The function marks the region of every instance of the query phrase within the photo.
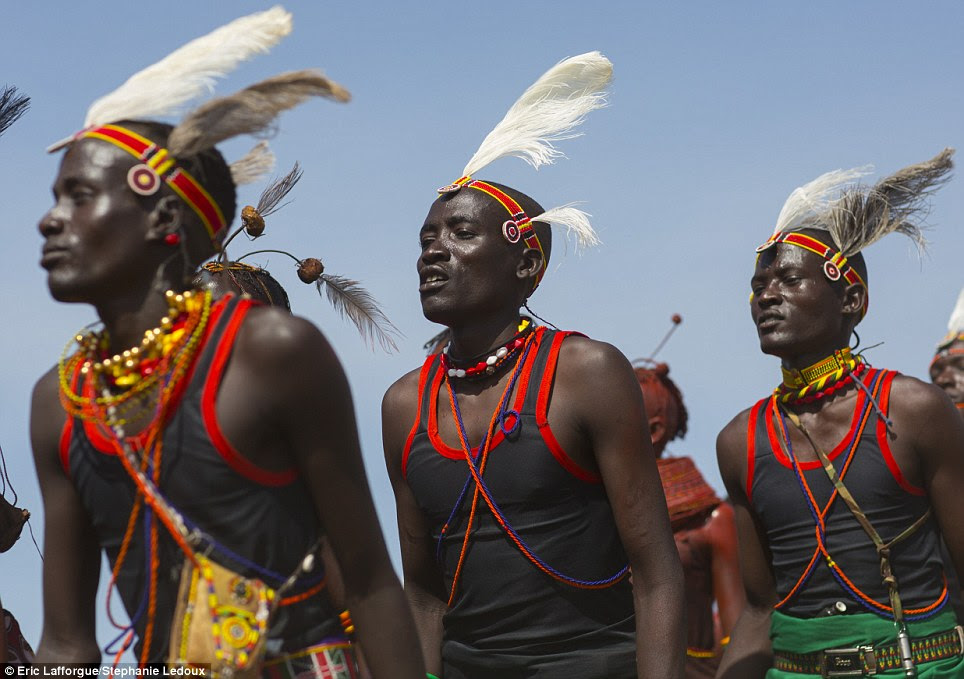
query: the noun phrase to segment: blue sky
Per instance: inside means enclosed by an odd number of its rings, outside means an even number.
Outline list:
[[[422,361],[421,344],[438,330],[420,316],[415,269],[417,232],[438,186],[454,180],[483,137],[530,82],[562,57],[598,48],[615,63],[611,107],[591,115],[580,138],[562,144],[569,159],[536,172],[517,159],[499,160],[479,175],[521,188],[546,206],[584,200],[604,245],[580,256],[557,243],[549,272],[531,306],[552,323],[613,343],[631,358],[648,355],[678,311],[685,320],[659,358],[668,361],[690,411],[690,433],[668,451],[693,456],[713,484],[720,488],[713,449],[716,433],[737,411],[769,393],[779,378],[778,361],[760,354],[746,304],[755,246],[767,237],[789,191],[826,170],[872,163],[883,174],[964,143],[964,5],[954,0],[928,2],[577,2],[395,3],[289,2],[296,30],[270,54],[244,65],[217,87],[224,94],[276,72],[318,66],[354,94],[348,106],[318,100],[285,115],[272,145],[282,171],[298,160],[305,176],[258,245],[323,258],[328,271],[361,279],[405,335],[397,355],[375,353],[275,255],[261,259],[289,289],[295,311],[319,324],[336,348],[351,380],[369,478],[393,557],[398,561],[393,504],[380,453],[379,403],[386,386]],[[8,318],[0,343],[6,359],[0,396],[0,437],[12,481],[41,541],[42,509],[27,440],[29,396],[33,382],[56,360],[71,335],[94,318],[90,307],[56,304],[45,290],[36,224],[50,204],[50,186],[60,158],[42,153],[46,145],[78,129],[90,102],[175,47],[240,15],[270,6],[249,0],[221,3],[173,0],[157,6],[107,0],[95,3],[9,3],[4,8],[0,80],[33,97],[33,109],[0,140],[0,193],[6,226],[0,297]],[[920,259],[907,240],[894,236],[866,250],[870,272],[871,312],[859,328],[864,346],[885,342],[869,354],[871,361],[925,379],[929,359],[964,280],[964,179],[957,177],[936,195],[929,218],[931,249]],[[27,536],[1,558],[0,596],[35,644],[40,634],[40,560]],[[240,156],[250,144],[247,140],[224,145],[229,160]],[[242,188],[240,203],[255,202],[261,185]],[[98,633],[102,643],[109,637],[101,597]]]

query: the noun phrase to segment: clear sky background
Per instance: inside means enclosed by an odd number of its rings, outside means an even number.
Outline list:
[[[779,379],[778,361],[760,353],[746,304],[755,246],[767,238],[785,198],[795,187],[828,170],[873,163],[881,175],[964,143],[964,4],[951,0],[924,3],[814,0],[807,2],[582,2],[392,3],[289,1],[295,32],[270,54],[243,66],[217,88],[223,95],[279,71],[319,66],[354,94],[348,106],[315,100],[284,116],[273,146],[282,173],[297,159],[306,171],[291,204],[269,221],[267,235],[256,244],[323,259],[328,271],[361,279],[405,335],[397,355],[374,354],[313,290],[299,282],[285,257],[260,258],[289,289],[294,310],[318,323],[338,351],[350,378],[372,490],[393,559],[398,563],[393,502],[380,450],[380,397],[393,380],[422,362],[421,344],[439,329],[421,318],[415,269],[418,230],[438,187],[455,179],[480,142],[524,88],[559,59],[598,48],[615,63],[611,107],[591,115],[580,138],[562,144],[569,159],[536,172],[517,159],[500,160],[479,175],[518,187],[547,207],[584,200],[604,243],[581,257],[557,240],[549,273],[531,306],[555,324],[613,343],[631,358],[648,355],[679,312],[685,320],[661,355],[686,397],[691,431],[668,452],[693,456],[710,482],[722,491],[713,453],[716,434],[736,412],[766,395]],[[169,0],[155,5],[112,1],[3,3],[0,82],[15,85],[33,98],[31,111],[0,139],[0,203],[4,222],[0,298],[6,320],[0,342],[4,359],[0,395],[0,437],[11,478],[41,545],[43,512],[28,444],[29,394],[34,382],[55,360],[74,331],[95,319],[91,307],[57,304],[47,294],[36,224],[51,203],[50,188],[59,160],[42,149],[80,127],[89,103],[184,42],[268,3]],[[920,259],[909,241],[896,235],[866,250],[870,272],[871,311],[859,330],[872,362],[926,379],[927,364],[964,280],[964,177],[958,176],[935,196],[929,218],[931,249]],[[36,644],[41,630],[41,563],[28,535],[0,559],[0,598],[19,618],[29,640]],[[105,621],[101,588],[98,637],[103,645],[112,634]],[[255,202],[262,185],[241,188],[240,204]],[[251,143],[225,144],[228,160],[239,158]]]

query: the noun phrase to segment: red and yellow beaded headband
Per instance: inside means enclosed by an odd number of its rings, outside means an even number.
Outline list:
[[[502,234],[508,242],[514,244],[522,240],[528,248],[538,249],[545,265],[546,258],[544,250],[530,219],[517,201],[503,191],[489,183],[464,176],[454,182],[438,189],[439,194],[455,193],[465,187],[477,189],[497,200],[509,213],[510,219],[505,221],[502,226]],[[533,291],[537,288],[547,270],[544,264],[537,275],[533,287]]]
[[[787,243],[815,253],[824,259],[823,270],[826,277],[831,281],[837,281],[842,278],[849,284],[858,283],[864,288],[866,295],[861,317],[865,316],[869,307],[869,291],[865,282],[841,252],[817,239],[799,232],[774,233],[767,241],[756,248],[758,254],[778,243]]]
[[[126,151],[141,161],[130,169],[127,176],[128,185],[134,192],[144,196],[154,195],[160,188],[162,179],[197,214],[212,241],[216,243],[227,224],[220,207],[197,180],[177,164],[167,150],[133,131],[117,125],[109,124],[79,132],[73,139],[94,138],[110,143]]]

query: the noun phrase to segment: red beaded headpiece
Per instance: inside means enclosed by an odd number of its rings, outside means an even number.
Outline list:
[[[152,195],[158,191],[162,180],[183,200],[191,207],[198,216],[212,241],[217,243],[227,223],[220,208],[211,196],[196,179],[179,166],[167,150],[133,131],[117,125],[110,124],[81,131],[74,136],[74,140],[92,138],[108,142],[126,151],[141,161],[130,169],[127,177],[130,188],[140,195]]]
[[[454,182],[438,189],[438,193],[442,194],[458,192],[463,187],[473,188],[483,192],[497,200],[509,213],[510,219],[504,222],[502,228],[503,235],[507,241],[514,244],[521,240],[525,243],[526,247],[538,249],[545,264],[546,258],[543,248],[534,228],[531,220],[517,201],[503,191],[489,183],[464,176]],[[537,275],[533,287],[533,291],[538,287],[547,269],[544,264]]]

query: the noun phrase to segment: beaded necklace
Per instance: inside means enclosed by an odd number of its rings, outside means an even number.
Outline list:
[[[508,365],[524,345],[528,336],[534,329],[529,318],[521,318],[517,328],[517,334],[506,343],[494,350],[489,351],[467,360],[457,361],[449,355],[450,342],[444,350],[441,357],[442,367],[448,377],[469,379],[493,375],[502,365]]]
[[[845,347],[829,356],[800,370],[781,368],[784,380],[774,391],[774,396],[779,402],[793,404],[810,403],[830,395],[852,383],[865,370],[866,365],[862,357],[852,355],[850,347]]]
[[[97,423],[112,442],[123,462],[127,462],[120,443],[114,429],[125,422],[118,415],[120,406],[146,405],[151,402],[132,399],[151,387],[157,387],[157,397],[150,410],[137,413],[150,415],[150,419],[143,428],[139,445],[141,471],[152,477],[155,485],[160,479],[163,426],[174,397],[193,363],[208,325],[212,305],[210,293],[167,293],[169,312],[158,327],[148,331],[138,348],[112,356],[106,356],[107,333],[78,334],[74,339],[80,347],[69,359],[65,358],[72,345],[68,344],[59,363],[60,399],[66,413],[70,416]],[[151,648],[157,604],[157,580],[160,562],[158,539],[158,516],[139,493],[132,508],[119,552],[112,569],[107,595],[108,616],[121,633],[107,647],[120,643],[119,655],[131,644],[136,623],[146,614],[141,662],[146,662]],[[139,516],[143,518],[145,588],[128,626],[115,622],[110,612],[110,597],[136,531]],[[80,372],[76,393],[72,379]],[[111,388],[123,390],[114,394]]]

